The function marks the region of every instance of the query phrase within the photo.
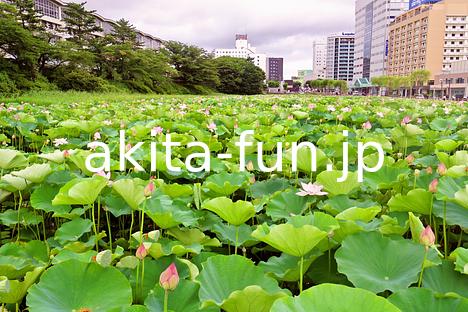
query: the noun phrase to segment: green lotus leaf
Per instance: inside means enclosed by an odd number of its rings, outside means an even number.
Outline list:
[[[82,262],[89,263],[93,261],[93,256],[94,258],[97,254],[98,253],[94,250],[90,250],[80,253],[74,252],[70,250],[66,249],[62,249],[58,254],[53,257],[52,262],[54,265],[59,263],[71,260],[77,260]]]
[[[33,165],[28,167],[20,171],[16,171],[11,173],[13,175],[30,181],[34,183],[41,183],[52,171],[52,170],[49,164],[35,164]]]
[[[262,261],[257,265],[264,269],[267,274],[271,276],[280,281],[295,282],[299,281],[300,277],[300,258],[283,253],[280,257],[273,256],[269,258],[267,262]],[[314,260],[318,258],[322,253],[318,250],[313,250],[310,254],[306,255],[303,261],[303,268],[304,272],[306,272]]]
[[[144,189],[147,184],[147,182],[137,178],[133,179],[123,179],[116,181],[112,184],[112,188],[122,197],[133,210],[137,210],[139,206],[145,199],[144,193]]]
[[[51,153],[41,154],[37,157],[48,160],[52,162],[59,163],[64,163],[66,159],[63,151],[59,150],[55,150],[55,151]]]
[[[466,185],[465,188],[458,191],[454,194],[455,201],[460,205],[467,209],[468,209],[468,185]]]
[[[459,225],[463,228],[468,228],[468,209],[461,206],[454,202],[447,202],[435,200],[433,204],[433,214],[440,218],[444,218],[445,214],[447,224],[452,225]],[[444,206],[446,208],[444,213]]]
[[[373,189],[389,189],[399,182],[402,178],[407,177],[410,172],[409,168],[401,168],[390,166],[384,166],[376,172],[365,172],[364,177],[364,183],[369,186]]]
[[[5,190],[11,192],[22,191],[26,189],[31,182],[22,178],[14,176],[11,174],[7,174],[0,178],[0,187]],[[3,184],[7,184],[5,186],[1,185]]]
[[[443,261],[441,265],[429,267],[424,270],[422,286],[428,288],[438,294],[456,296],[460,296],[468,298],[468,276],[460,273],[454,270],[454,264],[448,261]]]
[[[444,117],[444,118],[439,117],[434,119],[430,122],[430,128],[437,131],[445,131],[448,129],[456,129],[458,123],[455,119],[451,118]]]
[[[325,153],[320,149],[317,148],[317,155],[316,160],[313,159],[312,154],[310,148],[304,147],[300,147],[297,152],[297,169],[302,172],[310,174],[312,171],[312,165],[315,161],[317,169],[325,167],[329,160]],[[286,159],[291,162],[292,160],[292,150],[288,150],[286,154]]]
[[[90,232],[93,224],[91,220],[78,218],[71,221],[64,223],[55,233],[55,239],[56,239],[63,244],[67,242],[73,242],[78,240],[82,236],[86,233]]]
[[[273,195],[269,201],[266,206],[266,214],[271,217],[274,222],[281,219],[286,219],[294,215],[299,215],[303,213],[303,211],[307,209],[309,201],[307,197],[296,196],[296,192],[290,189]]]
[[[409,191],[407,195],[398,194],[394,196],[389,200],[388,205],[391,211],[396,211],[413,212],[428,215],[430,211],[431,199],[433,195],[429,192],[423,189],[416,189]]]
[[[8,149],[0,149],[0,169],[6,170],[15,168],[19,168],[27,166],[28,162],[25,156],[19,151]]]
[[[138,305],[132,305],[121,312],[151,312],[146,306]]]
[[[251,202],[244,201],[240,200],[236,202],[232,202],[232,200],[228,198],[224,197],[217,197],[219,198],[212,199],[203,203],[201,208],[209,210],[215,213],[219,216],[225,221],[232,225],[239,226],[244,223],[255,215],[255,209]]]
[[[191,196],[193,193],[193,188],[191,185],[185,184],[180,185],[182,184],[174,183],[176,184],[165,184],[161,185],[161,190],[164,194],[169,196],[172,198]]]
[[[308,253],[323,239],[327,236],[327,232],[323,231],[312,225],[304,225],[300,227],[296,227],[292,224],[281,224],[270,227],[264,224],[257,227],[257,228],[252,234],[253,237],[268,244],[276,249],[293,256],[300,257],[304,256]]]
[[[467,311],[468,307],[468,299],[460,298],[440,297],[435,295],[431,290],[423,288],[410,288],[396,292],[388,297],[388,301],[403,311],[408,312],[444,312],[448,311],[459,312]]]
[[[119,217],[125,215],[129,215],[132,213],[132,209],[122,197],[118,195],[113,192],[112,192],[102,197],[103,201],[103,202],[105,209],[106,209],[115,217]]]
[[[112,267],[103,267],[96,263],[85,263],[75,260],[71,260],[53,266],[46,271],[42,276],[39,283],[30,288],[27,298],[27,304],[31,312],[38,312],[47,311],[54,312],[87,309],[94,312],[104,312],[126,308],[132,304],[132,291],[129,282],[122,273]]]
[[[352,286],[345,275],[338,272],[337,268],[337,264],[334,256],[336,251],[332,250],[323,254],[314,261],[307,272],[307,276],[316,284],[330,283],[343,285]]]
[[[466,274],[468,275],[468,249],[460,247],[458,247],[451,253],[450,258],[455,260],[455,270],[461,273]]]
[[[69,182],[62,187],[52,202],[53,205],[90,205],[94,203],[104,187],[107,185],[107,179],[103,177],[99,176],[94,176],[91,178],[77,178]]]
[[[217,247],[221,246],[220,242],[215,238],[211,238],[207,236],[201,231],[195,228],[194,229],[180,228],[172,228],[167,230],[167,234],[172,236],[185,245],[189,245],[197,243],[204,246]]]
[[[193,211],[182,204],[182,203],[174,201],[167,195],[152,194],[154,195],[146,201],[144,205],[145,212],[153,221],[156,224],[163,229],[168,229],[182,224],[188,226],[195,224],[197,219]]]
[[[198,278],[200,285],[199,297],[203,307],[207,307],[213,305],[220,307],[227,311],[238,311],[235,307],[242,304],[244,311],[268,311],[273,301],[282,296],[285,296],[288,292],[279,288],[275,279],[267,277],[262,269],[256,266],[249,260],[241,256],[225,256],[219,255],[208,258],[206,262],[202,264],[202,269]],[[255,305],[251,305],[246,298],[253,302],[256,296],[259,301]],[[226,272],[235,272],[235,274],[226,274]],[[250,286],[255,286],[253,288],[246,289]]]
[[[392,305],[389,301],[366,290],[357,288],[352,288],[347,286],[331,284],[322,284],[308,289],[304,291],[298,297],[288,297],[277,300],[272,307],[271,312],[303,312],[307,311],[322,312],[355,312],[368,311],[391,312],[402,312],[396,306]]]
[[[441,177],[439,181],[437,188],[436,198],[439,200],[449,200],[453,201],[455,197],[455,194],[462,189],[462,185],[464,184],[464,179],[455,179],[451,177],[445,176]]]
[[[208,312],[219,312],[219,308],[215,307],[200,308],[201,303],[198,297],[198,294],[200,286],[196,283],[189,280],[180,280],[178,287],[173,291],[170,292],[168,296],[168,310],[180,312],[191,312],[195,311]],[[150,312],[158,312],[163,311],[164,305],[164,289],[159,285],[157,284],[149,293],[145,301],[146,306]]]
[[[410,285],[418,280],[418,273],[420,272],[424,256],[424,247],[408,240],[393,240],[376,232],[363,232],[345,238],[341,246],[337,251],[335,256],[338,266],[338,271],[346,275],[351,282],[357,287],[366,289],[375,293],[379,293],[385,290],[395,291],[406,288]]]
[[[441,140],[435,143],[435,147],[439,150],[447,151],[450,152],[456,149],[459,145],[460,144],[451,139],[443,139],[445,140]]]
[[[203,184],[203,187],[216,194],[225,196],[229,196],[242,187],[247,184],[249,177],[246,173],[231,173],[223,172],[221,173],[212,175],[207,178]]]
[[[0,214],[0,223],[7,226],[11,226],[17,224],[26,225],[24,226],[31,225],[35,225],[39,224],[43,221],[43,217],[36,212],[37,211],[32,211],[24,208],[20,210],[21,211],[10,209]]]
[[[171,240],[164,238],[158,240],[156,243],[152,243],[150,248],[149,248],[148,252],[153,258],[158,259],[167,256],[174,255],[179,256],[183,256],[190,253],[196,254],[200,253],[203,247],[200,243],[196,243],[189,245],[185,245],[179,241]]]
[[[317,182],[322,185],[323,185],[325,190],[329,193],[329,196],[334,196],[344,194],[348,194],[352,192],[352,191],[360,186],[360,184],[357,179],[357,172],[349,172],[347,177],[345,181],[341,182],[336,182],[342,175],[342,171],[333,170],[335,171],[324,171],[317,175]]]
[[[362,221],[367,223],[374,219],[377,214],[381,212],[381,208],[377,206],[373,207],[365,208],[359,208],[355,207],[347,209],[337,215],[336,214],[336,219],[341,220]]]
[[[30,287],[35,283],[38,278],[45,269],[45,267],[38,267],[33,270],[25,274],[24,279],[20,280],[8,280],[8,291],[0,291],[0,302],[10,304],[20,303],[22,301]]]
[[[320,209],[322,209],[326,211],[332,215],[336,215],[341,212],[349,208],[356,207],[365,208],[372,207],[377,205],[377,203],[372,201],[363,201],[363,202],[351,199],[345,195],[339,195],[328,199],[322,203],[319,204]]]
[[[278,191],[282,191],[290,186],[288,180],[279,178],[274,178],[276,179],[271,179],[262,181],[258,181],[253,184],[250,189],[253,198],[260,198],[262,197],[271,195]]]
[[[251,235],[253,231],[249,225],[243,224],[239,226],[235,226],[230,224],[222,223],[224,222],[220,222],[213,225],[211,231],[217,234],[218,239],[226,244],[235,245],[236,241],[236,230],[237,232],[237,244],[240,246],[247,246],[255,244],[256,242]]]
[[[71,209],[71,205],[53,205],[52,201],[58,193],[61,187],[55,185],[47,184],[42,184],[37,188],[35,189],[31,195],[31,206],[36,209],[42,210],[46,212],[52,212],[60,214],[68,213]]]

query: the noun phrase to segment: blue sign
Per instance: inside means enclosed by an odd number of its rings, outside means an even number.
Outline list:
[[[419,6],[423,4],[434,3],[441,1],[442,0],[410,0],[409,7],[410,10]]]

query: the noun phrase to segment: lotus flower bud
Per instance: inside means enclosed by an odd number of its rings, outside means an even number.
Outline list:
[[[440,173],[438,174],[442,176],[446,174],[447,172],[447,166],[446,168],[445,164],[441,163],[438,165],[437,172]]]
[[[135,255],[138,259],[143,260],[147,255],[147,250],[144,244],[141,244],[136,251]]]
[[[177,286],[179,282],[179,277],[176,266],[173,262],[165,271],[161,273],[159,281],[161,287],[165,290],[170,290],[170,291],[174,290]]]
[[[63,152],[63,156],[66,158],[70,156],[70,152],[68,150],[64,150]]]
[[[434,179],[429,185],[429,192],[434,193],[438,192],[437,191],[438,181],[438,179]]]
[[[429,225],[421,232],[420,237],[420,243],[424,245],[427,248],[434,245],[435,241],[435,236],[430,226]]]
[[[254,170],[254,166],[252,161],[249,161],[246,166],[246,168],[248,171],[252,171]]]
[[[414,174],[417,178],[418,177],[420,176],[420,170],[419,169],[415,169]]]
[[[144,196],[147,197],[151,196],[155,189],[155,186],[153,181],[150,181],[146,187],[144,189]]]
[[[433,172],[433,171],[432,167],[427,167],[426,170],[427,175],[428,174],[432,174]]]

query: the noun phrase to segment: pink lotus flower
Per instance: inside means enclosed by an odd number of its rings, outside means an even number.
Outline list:
[[[418,124],[422,124],[422,119],[420,118],[418,118],[417,121]]]
[[[408,164],[412,164],[414,162],[415,158],[413,154],[409,154],[406,158],[406,160]]]
[[[68,143],[67,139],[63,138],[57,138],[56,140],[55,138],[53,142],[55,147],[59,147],[59,146],[68,144]]]
[[[213,122],[211,122],[207,127],[209,131],[214,132],[217,128],[216,124]]]
[[[426,170],[427,175],[428,174],[432,174],[433,172],[433,171],[432,167],[427,167]]]
[[[151,135],[154,136],[162,134],[164,129],[162,127],[158,126],[156,127],[154,127],[151,131]]]
[[[316,105],[314,104],[310,104],[309,103],[308,108],[311,110],[315,109]]]
[[[155,190],[155,186],[153,181],[150,181],[146,187],[144,189],[144,196],[147,197],[151,196],[152,194]]]
[[[380,118],[384,118],[384,113],[382,112],[377,112],[376,115]]]
[[[370,130],[372,127],[372,123],[371,125],[370,121],[366,121],[368,122],[362,124],[362,128],[366,130]]]
[[[441,163],[438,165],[437,172],[440,173],[438,174],[442,176],[446,174],[447,172],[447,166],[446,168],[445,164]]]
[[[437,191],[438,181],[438,179],[434,179],[429,185],[429,192],[434,193],[438,192]]]
[[[435,241],[435,236],[430,226],[428,225],[420,234],[420,235],[419,239],[421,244],[422,244],[427,248],[434,245]]]
[[[410,116],[406,116],[402,119],[401,124],[402,126],[406,125],[411,122],[411,118]]]
[[[70,152],[68,150],[64,150],[63,152],[63,156],[66,158],[70,156]]]
[[[95,132],[93,137],[95,141],[102,139],[101,138],[101,134],[99,132]]]
[[[296,193],[296,195],[304,197],[305,196],[321,196],[326,195],[329,193],[322,191],[323,187],[323,186],[316,183],[312,183],[304,184],[306,183],[301,183],[302,189],[301,191]]]
[[[288,118],[288,120],[293,120],[294,119],[293,115],[289,115]]]
[[[148,252],[144,244],[141,244],[136,251],[135,255],[138,259],[142,260],[147,256]]]
[[[128,143],[125,148],[126,152],[130,151],[132,148],[132,144],[130,143]]]
[[[170,290],[170,291],[174,290],[177,286],[179,282],[179,277],[177,269],[175,264],[173,262],[165,271],[161,273],[159,281],[160,286],[166,291]]]

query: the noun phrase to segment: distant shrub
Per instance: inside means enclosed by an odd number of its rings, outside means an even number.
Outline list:
[[[65,73],[64,76],[56,80],[58,87],[62,90],[67,90],[86,91],[90,92],[95,91],[104,91],[108,85],[107,81],[99,77],[97,77],[86,71],[82,70],[75,70],[68,73]]]
[[[11,79],[10,78],[7,73],[4,73],[0,72],[0,93],[5,94],[10,94],[15,93],[19,90],[17,90],[15,82]]]

